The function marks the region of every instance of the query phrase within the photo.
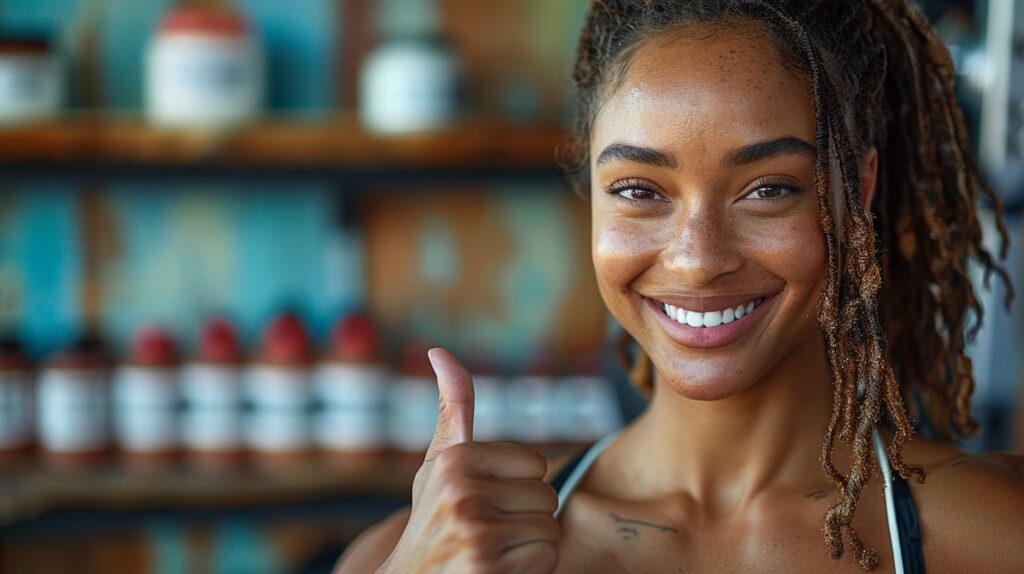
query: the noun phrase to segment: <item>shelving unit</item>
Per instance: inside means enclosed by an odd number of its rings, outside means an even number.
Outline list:
[[[385,457],[371,460],[356,460],[343,464],[329,464],[313,459],[293,463],[282,468],[259,468],[245,467],[221,471],[205,470],[178,464],[164,468],[131,468],[113,463],[86,469],[59,469],[36,463],[0,470],[0,528],[26,522],[54,512],[85,511],[91,510],[144,512],[173,508],[180,511],[199,511],[210,513],[259,506],[264,507],[343,499],[354,497],[390,500],[397,506],[408,498],[418,461],[411,457]]]
[[[109,179],[157,176],[164,178],[226,177],[239,178],[318,179],[379,184],[405,181],[546,178],[559,177],[558,149],[570,140],[566,129],[551,125],[519,125],[486,118],[470,119],[443,131],[395,135],[368,133],[351,114],[322,118],[272,118],[228,132],[207,132],[161,129],[147,124],[142,118],[129,116],[73,116],[49,123],[0,129],[0,181],[44,178],[87,179]]]

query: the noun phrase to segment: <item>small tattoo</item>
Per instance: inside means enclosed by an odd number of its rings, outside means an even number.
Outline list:
[[[624,540],[634,538],[638,535],[638,531],[636,528],[624,527],[619,527],[616,532],[620,534]]]
[[[969,462],[969,457],[964,456],[957,459],[952,462],[950,465],[954,467],[962,465],[968,462]]]
[[[821,499],[827,497],[827,493],[823,490],[818,490],[806,493],[803,496],[810,499],[816,499],[814,500]]]
[[[643,527],[656,529],[662,532],[668,532],[675,533],[679,531],[676,528],[640,520],[624,518],[613,512],[609,512],[609,516],[614,520],[616,524],[630,525],[633,527],[625,526],[620,526],[616,532],[622,535],[623,539],[628,539],[637,537],[639,533],[638,527]]]

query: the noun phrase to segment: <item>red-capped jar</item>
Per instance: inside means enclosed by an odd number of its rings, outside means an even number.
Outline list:
[[[432,438],[438,415],[438,391],[435,374],[427,356],[428,346],[420,344],[411,344],[403,350],[400,372],[394,381],[389,393],[388,434],[391,446],[399,452],[418,455],[425,452]]]
[[[25,356],[19,343],[13,339],[0,340],[0,465],[25,461],[31,453],[35,440],[34,417],[34,385],[32,364]]]
[[[254,32],[240,13],[225,8],[191,7],[173,10],[165,16],[149,46],[146,69],[146,109],[149,119],[160,126],[195,129],[218,129],[232,127],[255,119],[259,113],[264,93],[265,74],[262,50]]]
[[[38,442],[43,458],[53,466],[62,467],[88,466],[101,462],[111,449],[110,414],[110,387],[111,365],[110,355],[102,343],[96,337],[85,337],[70,347],[53,355],[44,363],[39,377],[37,431]]]
[[[200,467],[219,468],[233,467],[242,461],[245,448],[242,433],[244,399],[243,374],[244,357],[236,330],[228,320],[219,318],[210,321],[203,326],[200,336],[199,350],[195,359],[185,366],[182,381],[183,414],[181,420],[181,439],[188,458]]]
[[[312,346],[307,332],[299,317],[291,313],[284,313],[274,318],[264,330],[261,353],[249,368],[246,378],[246,396],[250,406],[245,423],[245,438],[247,447],[256,459],[271,463],[304,457],[311,448],[310,426],[311,408],[311,374],[313,363]]]
[[[339,320],[332,330],[330,346],[317,368],[314,380],[314,399],[319,407],[314,420],[314,435],[317,447],[327,454],[377,454],[387,449],[386,414],[388,383],[388,370],[383,360],[376,329],[368,316],[355,312]]]
[[[124,459],[131,464],[142,466],[161,466],[173,462],[179,448],[177,423],[179,408],[179,354],[174,339],[165,331],[153,326],[144,326],[135,333],[129,358],[117,369],[114,380],[114,425],[118,446]]]

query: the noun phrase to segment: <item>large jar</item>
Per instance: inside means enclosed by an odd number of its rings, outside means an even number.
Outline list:
[[[317,445],[326,455],[378,454],[387,449],[386,414],[388,383],[388,370],[383,361],[375,328],[369,318],[362,314],[352,314],[339,321],[332,330],[331,345],[318,367],[314,381],[314,396],[319,407],[315,420],[315,439]]]
[[[163,20],[149,47],[146,70],[146,110],[148,118],[157,125],[174,128],[215,129],[229,128],[252,120],[259,114],[264,92],[264,66],[261,49],[255,35],[242,17],[235,12],[224,9],[188,8],[171,11]]]
[[[243,356],[235,329],[227,320],[215,319],[206,324],[202,329],[197,357],[186,365],[182,380],[182,395],[184,406],[181,428],[182,444],[190,461],[201,467],[218,469],[233,467],[240,463],[244,452],[242,432],[243,410]]]
[[[169,334],[155,327],[148,326],[140,329],[135,333],[130,358],[116,370],[114,381],[114,416],[117,444],[125,461],[134,466],[163,466],[174,461],[178,448],[179,380],[179,356],[174,342]]]
[[[0,340],[0,463],[8,463],[24,461],[30,453],[35,440],[34,423],[34,385],[32,365],[24,355],[19,344],[14,340]]]
[[[40,374],[38,390],[38,441],[43,457],[55,467],[74,467],[91,465],[101,461],[111,448],[109,423],[110,409],[110,358],[102,344],[96,338],[84,338],[68,348],[55,354],[45,362]]]
[[[397,0],[378,4],[383,40],[365,59],[360,70],[359,85],[359,117],[368,130],[386,133],[411,132],[437,129],[449,126],[458,119],[463,106],[462,87],[462,66],[452,46],[443,35],[436,4],[433,0]]]

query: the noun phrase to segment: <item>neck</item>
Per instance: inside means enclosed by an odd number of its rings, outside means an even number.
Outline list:
[[[656,385],[651,404],[639,421],[623,437],[623,452],[638,458],[637,465],[644,470],[629,480],[638,493],[686,493],[702,506],[714,507],[717,514],[741,507],[766,491],[779,489],[809,491],[828,484],[819,462],[822,443],[832,404],[831,376],[822,340],[816,339],[796,349],[766,376],[741,393],[721,400],[704,401],[685,398],[664,385]]]

